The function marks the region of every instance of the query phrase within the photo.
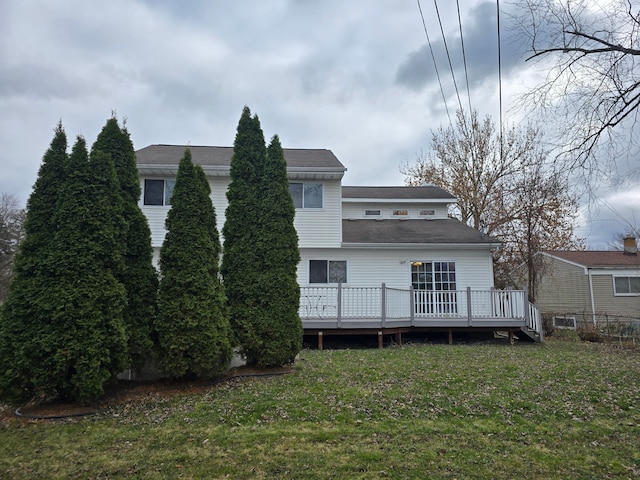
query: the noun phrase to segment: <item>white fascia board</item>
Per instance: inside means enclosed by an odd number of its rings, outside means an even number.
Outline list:
[[[455,203],[456,199],[443,199],[421,198],[413,198],[409,199],[405,198],[355,198],[347,197],[349,198],[342,197],[342,203],[387,203],[402,204],[406,203],[415,204],[448,204]]]
[[[316,167],[287,167],[287,175],[289,179],[310,180],[308,179],[331,180],[339,180],[343,178],[346,168],[338,169],[331,167],[320,168]]]
[[[341,244],[343,248],[387,249],[400,248],[425,249],[427,250],[432,249],[468,250],[488,250],[500,248],[503,245],[499,243],[477,243],[461,244],[439,243],[427,243],[429,244],[419,243],[343,243]]]
[[[176,176],[178,169],[178,165],[169,165],[147,164],[137,164],[138,171],[140,176]]]

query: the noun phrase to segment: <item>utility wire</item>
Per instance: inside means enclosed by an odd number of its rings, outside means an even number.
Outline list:
[[[438,69],[437,64],[431,42],[428,33],[423,13],[421,6],[420,0],[416,0],[418,5],[421,17],[424,30],[427,40],[435,70],[441,93],[443,99],[444,105],[450,124],[452,123],[449,111],[447,105],[447,103]]]
[[[450,55],[442,23],[441,18],[438,7],[437,0],[434,0],[434,4],[438,19],[445,49],[453,81],[460,110],[463,110],[458,88],[454,72]]]
[[[467,66],[462,26],[460,8],[460,4],[459,0],[456,0],[457,6],[457,10],[459,26],[461,47],[462,53],[465,76],[466,85],[467,89],[467,93],[469,108],[469,114],[471,117],[472,111],[472,105],[470,93],[470,89]]]
[[[500,160],[502,163],[503,157],[503,115],[502,92],[502,85],[501,62],[501,40],[500,17],[500,5],[499,0],[496,0],[497,14],[497,41],[498,43],[497,47],[498,55],[498,73],[499,95],[499,111],[500,153]]]

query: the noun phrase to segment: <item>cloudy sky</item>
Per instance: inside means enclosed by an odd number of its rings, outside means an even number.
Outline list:
[[[285,147],[331,149],[346,167],[345,185],[397,185],[405,182],[399,168],[428,150],[432,131],[449,122],[427,43],[418,4],[416,0],[386,0],[345,2],[341,0],[246,0],[235,2],[216,0],[125,0],[95,1],[3,0],[0,4],[0,191],[14,194],[26,202],[57,122],[61,119],[71,142],[79,133],[91,144],[113,110],[126,121],[136,149],[155,143],[232,146],[241,109],[246,105],[259,116],[267,140],[277,133]],[[460,0],[471,101],[480,114],[498,117],[497,33],[495,2]],[[640,191],[631,184],[602,194],[602,207],[582,216],[580,234],[588,238],[590,247],[603,247],[635,214],[625,206],[635,196],[637,206]],[[503,101],[507,113],[532,76],[516,40],[503,41]],[[422,1],[422,7],[451,117],[455,112],[457,101],[433,2]],[[466,91],[455,2],[440,2],[440,14],[460,92]]]

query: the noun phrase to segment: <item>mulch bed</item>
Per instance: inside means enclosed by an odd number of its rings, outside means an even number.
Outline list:
[[[177,380],[139,381],[122,380],[106,389],[105,395],[96,402],[89,404],[73,403],[57,400],[53,400],[43,403],[26,405],[16,410],[0,407],[0,416],[14,415],[33,420],[48,420],[79,417],[96,414],[110,408],[125,404],[143,400],[152,396],[159,396],[164,397],[179,394],[192,394],[205,393],[221,383],[236,378],[261,377],[281,375],[290,373],[294,370],[290,367],[284,367],[265,369],[258,369],[244,366],[229,370],[225,375],[216,379],[198,380]]]

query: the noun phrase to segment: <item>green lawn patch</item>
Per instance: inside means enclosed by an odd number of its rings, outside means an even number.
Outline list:
[[[151,395],[110,407],[93,416],[53,421],[21,420],[5,408],[0,425],[0,478],[305,478],[418,478],[637,478],[640,474],[640,352],[598,345],[549,341],[545,344],[493,345],[409,345],[379,350],[302,350],[291,374],[273,377],[232,379],[195,394]]]

